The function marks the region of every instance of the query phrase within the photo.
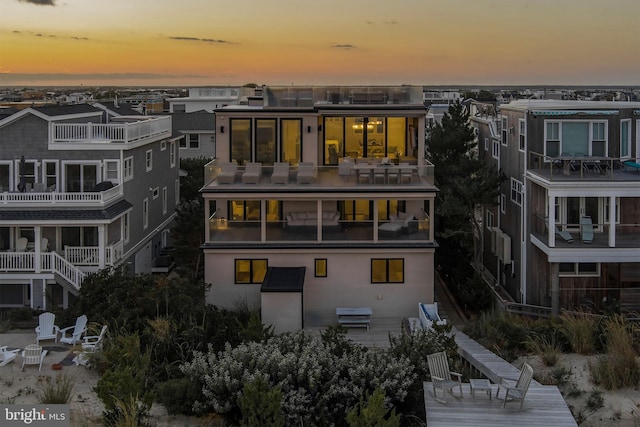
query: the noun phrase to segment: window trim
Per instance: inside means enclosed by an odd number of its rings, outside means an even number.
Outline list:
[[[518,129],[519,151],[524,152],[526,147],[527,132],[526,131],[526,123],[525,119],[520,118],[519,120],[518,118],[518,125],[519,125]]]
[[[131,227],[130,218],[130,212],[125,212],[122,218],[122,228],[123,238],[124,244],[125,244],[129,243],[130,239],[130,225]]]
[[[123,159],[123,181],[126,182],[133,179],[134,175],[134,165],[133,156],[130,156]]]
[[[485,216],[485,220],[486,228],[490,230],[494,225],[495,221],[493,212],[487,208]]]
[[[314,277],[318,277],[325,278],[328,276],[328,262],[327,258],[315,258],[314,261]],[[323,269],[324,270],[324,274],[318,272],[322,270]],[[322,268],[322,264],[324,264],[324,268]]]
[[[632,136],[631,138],[632,130],[632,119],[621,119],[620,122],[620,145],[619,149],[620,159],[631,159],[632,147]],[[626,141],[623,140],[624,137],[622,129],[624,124],[628,124],[627,129]],[[623,146],[626,145],[627,150],[627,154],[623,156]]]
[[[164,140],[162,141],[161,141],[160,145],[160,149],[161,151],[165,151],[167,147],[166,141]]]
[[[143,202],[142,211],[143,229],[147,229],[149,225],[149,199],[144,197]]]
[[[176,166],[176,150],[175,145],[176,147],[175,141],[170,143],[170,167],[173,168]]]
[[[120,181],[120,175],[119,160],[115,159],[105,159],[103,162],[103,181],[110,181],[117,185]],[[108,170],[108,164],[112,164],[115,165],[115,169],[111,171]],[[108,172],[115,172],[115,178],[113,179],[109,178]]]
[[[154,200],[158,198],[160,194],[159,189],[159,187],[153,187],[152,190],[152,199]]]
[[[145,162],[146,172],[152,171],[153,167],[153,151],[153,149],[146,150],[145,157]]]
[[[370,278],[371,284],[392,284],[405,283],[405,268],[404,258],[372,258],[370,264]],[[389,281],[389,263],[392,261],[401,261],[402,265],[402,271],[401,273],[402,277],[400,281]],[[386,265],[386,281],[374,281],[374,261],[385,261]]]
[[[254,262],[259,261],[266,261],[265,272],[265,276],[268,269],[268,258],[234,258],[234,284],[246,285],[257,284],[261,284],[264,279],[264,277],[262,281],[253,281],[254,271],[253,273],[254,267]],[[249,261],[249,282],[238,282],[238,261]]]
[[[494,139],[493,141],[492,139],[492,157],[497,160],[499,160],[500,156],[500,142]]]
[[[562,264],[573,264],[573,272],[565,272],[559,271],[558,274],[559,277],[601,277],[601,263],[583,263],[577,262],[573,263],[569,262],[570,263],[559,263]],[[580,264],[596,264],[596,272],[589,272],[591,271],[583,272],[580,271]]]
[[[500,195],[500,210],[503,215],[506,214],[506,195],[502,193]]]
[[[522,204],[524,193],[523,183],[520,181],[512,177],[511,180],[511,201],[517,205],[522,207]]]
[[[163,186],[162,191],[162,208],[163,214],[166,214],[168,209],[167,210],[168,202],[168,194],[167,187],[165,186]]]
[[[508,136],[509,132],[508,123],[508,117],[506,116],[501,116],[501,145],[506,146],[508,146]]]

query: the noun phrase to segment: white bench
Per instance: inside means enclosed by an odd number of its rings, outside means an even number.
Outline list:
[[[336,315],[338,316],[338,320],[339,324],[348,327],[365,327],[368,331],[370,325],[372,313],[372,309],[367,307],[353,308],[340,307],[336,309]]]

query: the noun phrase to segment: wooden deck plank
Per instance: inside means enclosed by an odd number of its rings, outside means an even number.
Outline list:
[[[433,389],[431,383],[425,381],[424,389],[427,423],[429,427],[457,426],[462,427],[499,426],[526,426],[543,425],[547,427],[555,426],[562,427],[566,426],[577,427],[576,423],[557,388],[553,386],[540,386],[530,389],[524,401],[523,410],[520,409],[520,402],[509,402],[503,408],[503,400],[494,396],[497,386],[493,385],[492,400],[484,393],[476,393],[475,398],[470,395],[469,384],[463,384],[463,398],[457,397],[447,394],[445,398],[447,403],[443,404],[433,398]]]

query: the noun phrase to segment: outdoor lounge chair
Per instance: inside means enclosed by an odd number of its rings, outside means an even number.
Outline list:
[[[62,343],[73,345],[80,342],[82,339],[82,334],[86,332],[87,318],[86,314],[81,316],[77,317],[75,325],[68,327],[60,329],[61,336],[60,341]]]
[[[28,243],[28,239],[25,237],[21,237],[17,239],[16,244],[15,252],[26,252]]]
[[[308,184],[312,182],[315,175],[315,167],[314,163],[310,162],[300,162],[298,166],[297,179],[298,184]]]
[[[235,176],[237,171],[237,165],[234,161],[230,163],[226,163],[221,165],[221,170],[217,177],[218,184],[233,184],[235,180]]]
[[[560,236],[565,242],[569,243],[573,243],[574,240],[573,237],[568,231],[564,231],[559,228],[557,224],[555,226],[555,234]],[[545,227],[548,231],[548,217],[545,217]]]
[[[442,399],[438,399],[435,391],[439,388],[443,390],[443,395],[445,390],[449,390],[452,394],[452,388],[458,387],[462,398],[462,384],[461,379],[462,375],[458,373],[449,370],[447,353],[443,352],[438,352],[427,356],[429,369],[432,381],[434,398],[443,403],[447,403]],[[457,377],[457,380],[453,380],[452,376]]]
[[[520,408],[522,409],[524,400],[533,377],[533,368],[525,362],[522,366],[519,377],[516,381],[516,379],[502,378],[498,386],[498,389],[496,393],[497,398],[501,389],[505,390],[503,407],[505,407],[508,400],[511,401],[521,400]]]
[[[107,329],[107,325],[103,325],[100,334],[95,336],[85,336],[83,341],[82,346],[83,351],[89,353],[93,353],[101,349],[103,342],[104,337]]]
[[[257,184],[260,179],[262,171],[262,162],[250,162],[245,165],[245,170],[242,176],[242,182],[246,184]]]
[[[55,314],[48,312],[46,312],[39,315],[39,325],[35,329],[36,335],[36,342],[38,343],[42,340],[54,339],[56,344],[59,331],[59,327],[55,325]]]
[[[7,364],[16,359],[17,355],[18,354],[20,350],[16,349],[17,350],[9,350],[8,351],[7,346],[1,346],[0,349],[0,366],[3,366]]]
[[[48,351],[43,349],[40,345],[36,344],[29,344],[22,352],[22,357],[23,361],[22,365],[21,370],[24,370],[24,365],[39,365],[39,369],[41,371],[42,363]]]
[[[590,216],[582,216],[580,222],[581,238],[582,242],[588,244],[592,243],[594,235],[594,231],[592,221]]]
[[[273,167],[273,172],[271,176],[271,183],[278,184],[287,184],[289,180],[289,162],[276,162]]]

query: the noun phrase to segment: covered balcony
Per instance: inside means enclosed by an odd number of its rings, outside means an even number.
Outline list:
[[[637,167],[631,166],[636,163],[623,158],[615,157],[602,157],[565,154],[553,157],[534,152],[529,152],[527,161],[528,173],[533,174],[547,180],[557,182],[580,181],[594,181],[598,182],[607,181],[630,181],[640,183],[640,165]]]

